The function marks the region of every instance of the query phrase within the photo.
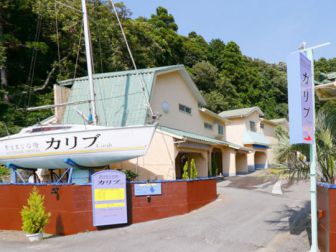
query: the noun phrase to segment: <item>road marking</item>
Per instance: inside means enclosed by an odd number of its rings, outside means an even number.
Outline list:
[[[273,185],[272,194],[281,195],[283,194],[281,186],[282,182],[280,179],[279,181],[278,181]]]

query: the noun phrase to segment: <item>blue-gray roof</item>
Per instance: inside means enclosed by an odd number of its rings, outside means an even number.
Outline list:
[[[133,125],[142,125],[146,123],[147,112],[146,103],[146,99],[143,92],[135,70],[116,72],[98,74],[93,75],[96,95],[96,104],[98,119],[98,124],[102,125],[118,127]],[[147,97],[151,96],[156,74],[174,71],[180,71],[182,76],[186,81],[198,100],[200,104],[205,104],[204,99],[186,71],[183,65],[170,66],[144,69],[138,70],[140,76],[145,84],[146,88]],[[89,83],[87,77],[63,81],[59,85],[67,86],[72,85],[69,97],[68,102],[84,101],[90,99]],[[89,104],[86,103],[78,105],[67,105],[63,118],[63,123],[74,124],[83,123],[83,119],[76,110],[76,108],[85,115],[89,115]]]
[[[231,147],[237,149],[245,149],[244,147],[230,142],[228,141],[220,140],[213,138],[205,136],[191,132],[184,131],[167,127],[164,127],[162,126],[158,128],[162,131],[175,135],[191,140],[202,142],[209,144],[218,145],[223,145]]]

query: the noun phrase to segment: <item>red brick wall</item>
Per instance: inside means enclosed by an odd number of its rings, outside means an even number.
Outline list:
[[[139,197],[134,197],[134,186],[131,187],[132,197],[132,223],[134,223],[167,217],[186,213],[203,206],[216,199],[217,195],[216,186],[216,180],[198,180],[200,181],[176,182],[168,182],[162,183],[162,195],[152,196],[149,203],[146,197],[141,196]]]
[[[328,189],[323,187],[317,187],[317,199],[318,209],[319,215],[324,215],[318,217],[318,240],[319,248],[321,252],[326,251],[328,251],[328,246],[329,240],[328,236],[329,234],[328,229],[329,231],[329,222],[327,221],[329,218],[329,212],[328,210],[329,206],[328,193]]]
[[[336,188],[329,188],[318,186],[317,191],[318,210],[319,214],[318,233],[318,237],[319,247],[321,252],[328,251],[336,251]]]
[[[200,207],[216,199],[217,195],[215,180],[197,180],[199,181],[181,182],[162,182],[162,195],[152,196],[149,203],[146,196],[134,197],[134,184],[130,184],[130,190],[131,194],[129,223],[134,223],[163,218],[183,214]],[[45,204],[47,211],[51,212],[51,218],[49,223],[46,228],[45,232],[53,234],[61,234],[65,235],[88,231],[97,230],[92,224],[92,211],[91,186],[67,185],[39,185],[37,187],[40,193],[45,196]],[[26,204],[27,198],[32,189],[33,185],[0,185],[0,230],[21,230],[21,219],[20,212],[22,206]],[[58,196],[51,193],[53,188],[58,188]]]

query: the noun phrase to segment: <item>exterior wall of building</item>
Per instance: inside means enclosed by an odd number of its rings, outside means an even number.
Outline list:
[[[255,122],[256,130],[257,133],[261,133],[260,130],[260,114],[256,111],[254,112],[248,116],[244,118],[243,117],[246,127],[247,130],[251,131],[250,128],[250,121]]]
[[[236,174],[236,152],[234,149],[230,148],[223,148],[222,151],[222,174],[225,176],[235,176]]]
[[[238,153],[240,152],[236,153],[236,172],[239,174],[243,174],[248,173],[248,159],[246,153]]]
[[[256,111],[250,115],[246,117],[235,118],[229,119],[230,123],[226,125],[226,140],[240,145],[244,145],[244,132],[246,131],[250,131],[250,121],[251,121],[255,122],[256,128],[256,132],[261,134],[260,129],[260,122],[259,113]]]
[[[208,175],[208,157],[207,152],[204,152],[200,153],[194,153],[190,154],[190,157],[195,160],[196,170],[197,168],[198,177],[207,177]]]
[[[138,180],[143,180],[152,179],[150,180],[160,179],[171,180],[176,178],[175,169],[175,158],[177,154],[176,148],[174,142],[174,138],[162,132],[157,130],[153,137],[152,142],[145,156],[122,162],[117,163],[111,165],[111,168],[120,169],[126,169],[131,170],[139,174]]]
[[[54,85],[54,103],[55,105],[58,104],[66,103],[71,92],[71,89],[69,88],[57,85]],[[54,108],[55,112],[56,122],[59,123],[61,122],[66,108],[65,106],[60,106],[62,107],[56,107]]]
[[[245,123],[242,119],[238,118],[240,119],[230,119],[230,123],[225,126],[226,136],[226,140],[232,142],[236,144],[243,145],[243,137],[245,130],[246,132],[246,127]]]
[[[191,91],[188,86],[178,72],[170,72],[172,73],[162,74],[157,76],[152,96],[151,105],[154,111],[159,113],[162,115],[159,122],[161,126],[164,126],[185,131],[191,132],[210,137],[214,137],[217,133],[217,126],[214,124],[215,120],[207,115],[202,114],[199,110],[198,102]],[[179,110],[179,104],[184,105],[191,108],[191,114],[186,113]],[[211,130],[204,128],[204,121],[213,125],[213,129]],[[162,107],[164,102],[170,110],[166,113]]]
[[[252,153],[248,153],[247,156],[247,161],[248,171],[251,172],[255,170],[255,162],[254,158],[255,152],[250,152]]]
[[[179,153],[183,153],[187,154],[190,160],[194,159],[198,174],[198,177],[206,177],[208,176],[209,162],[209,157],[208,153],[210,149],[209,150],[193,148],[184,146],[182,147],[177,147],[176,150]],[[177,161],[176,160],[176,165],[180,165],[181,172],[183,175],[183,168],[181,164]]]
[[[276,158],[276,152],[275,154],[277,143],[278,145],[278,140],[276,136],[275,129],[277,126],[272,123],[267,122],[261,120],[257,111],[246,117],[230,119],[231,123],[226,125],[227,140],[237,144],[244,145],[244,131],[250,131],[250,121],[255,122],[256,132],[260,134],[263,134],[270,144],[269,146],[270,148],[266,150],[262,150],[267,154],[267,161],[265,164],[266,167],[277,163]],[[248,154],[247,159],[249,172],[255,170],[255,152]],[[264,126],[263,130],[260,126],[262,122]],[[252,148],[252,145],[248,145],[248,147]]]
[[[257,151],[254,153],[254,157],[255,169],[264,169],[268,168],[268,164],[269,160],[268,160],[269,158],[267,154],[268,154],[268,152],[263,150],[264,151]]]
[[[270,149],[267,150],[268,163],[272,165],[277,163],[276,158],[276,147],[278,144],[278,139],[276,136],[275,130],[277,126],[276,125],[265,122],[264,123],[264,129],[262,129],[262,133],[264,134],[266,138],[270,143]]]

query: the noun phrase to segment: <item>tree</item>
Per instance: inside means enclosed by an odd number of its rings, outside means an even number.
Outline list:
[[[190,162],[186,161],[183,167],[183,170],[182,179],[189,179],[189,163]]]
[[[199,35],[195,32],[192,32],[187,35],[189,36],[185,38],[183,44],[184,53],[184,57],[183,61],[186,66],[191,67],[197,63],[201,61],[206,61],[207,59],[208,48],[208,44],[203,37]]]
[[[157,28],[165,28],[173,30],[175,33],[178,29],[178,27],[173,16],[170,14],[169,14],[167,9],[163,7],[158,7],[156,10],[156,15],[151,15],[151,17],[148,21],[152,24]]]
[[[202,61],[197,63],[193,66],[191,70],[192,74],[192,77],[194,81],[200,90],[205,91],[209,91],[214,89],[216,81],[218,78],[218,72],[217,68],[207,61]]]
[[[208,48],[208,59],[211,63],[213,65],[218,68],[221,68],[222,64],[223,64],[222,59],[223,59],[222,56],[224,52],[225,48],[225,45],[223,41],[219,39],[214,39],[210,41]]]
[[[44,204],[44,196],[40,195],[36,187],[34,187],[28,198],[27,202],[28,206],[24,206],[21,212],[22,220],[22,230],[27,233],[30,234],[34,234],[43,232],[44,229],[46,225],[47,225],[50,218],[51,214],[46,212]]]
[[[198,176],[197,168],[196,167],[195,160],[193,159],[191,159],[190,170],[190,178],[192,179],[196,179]]]

